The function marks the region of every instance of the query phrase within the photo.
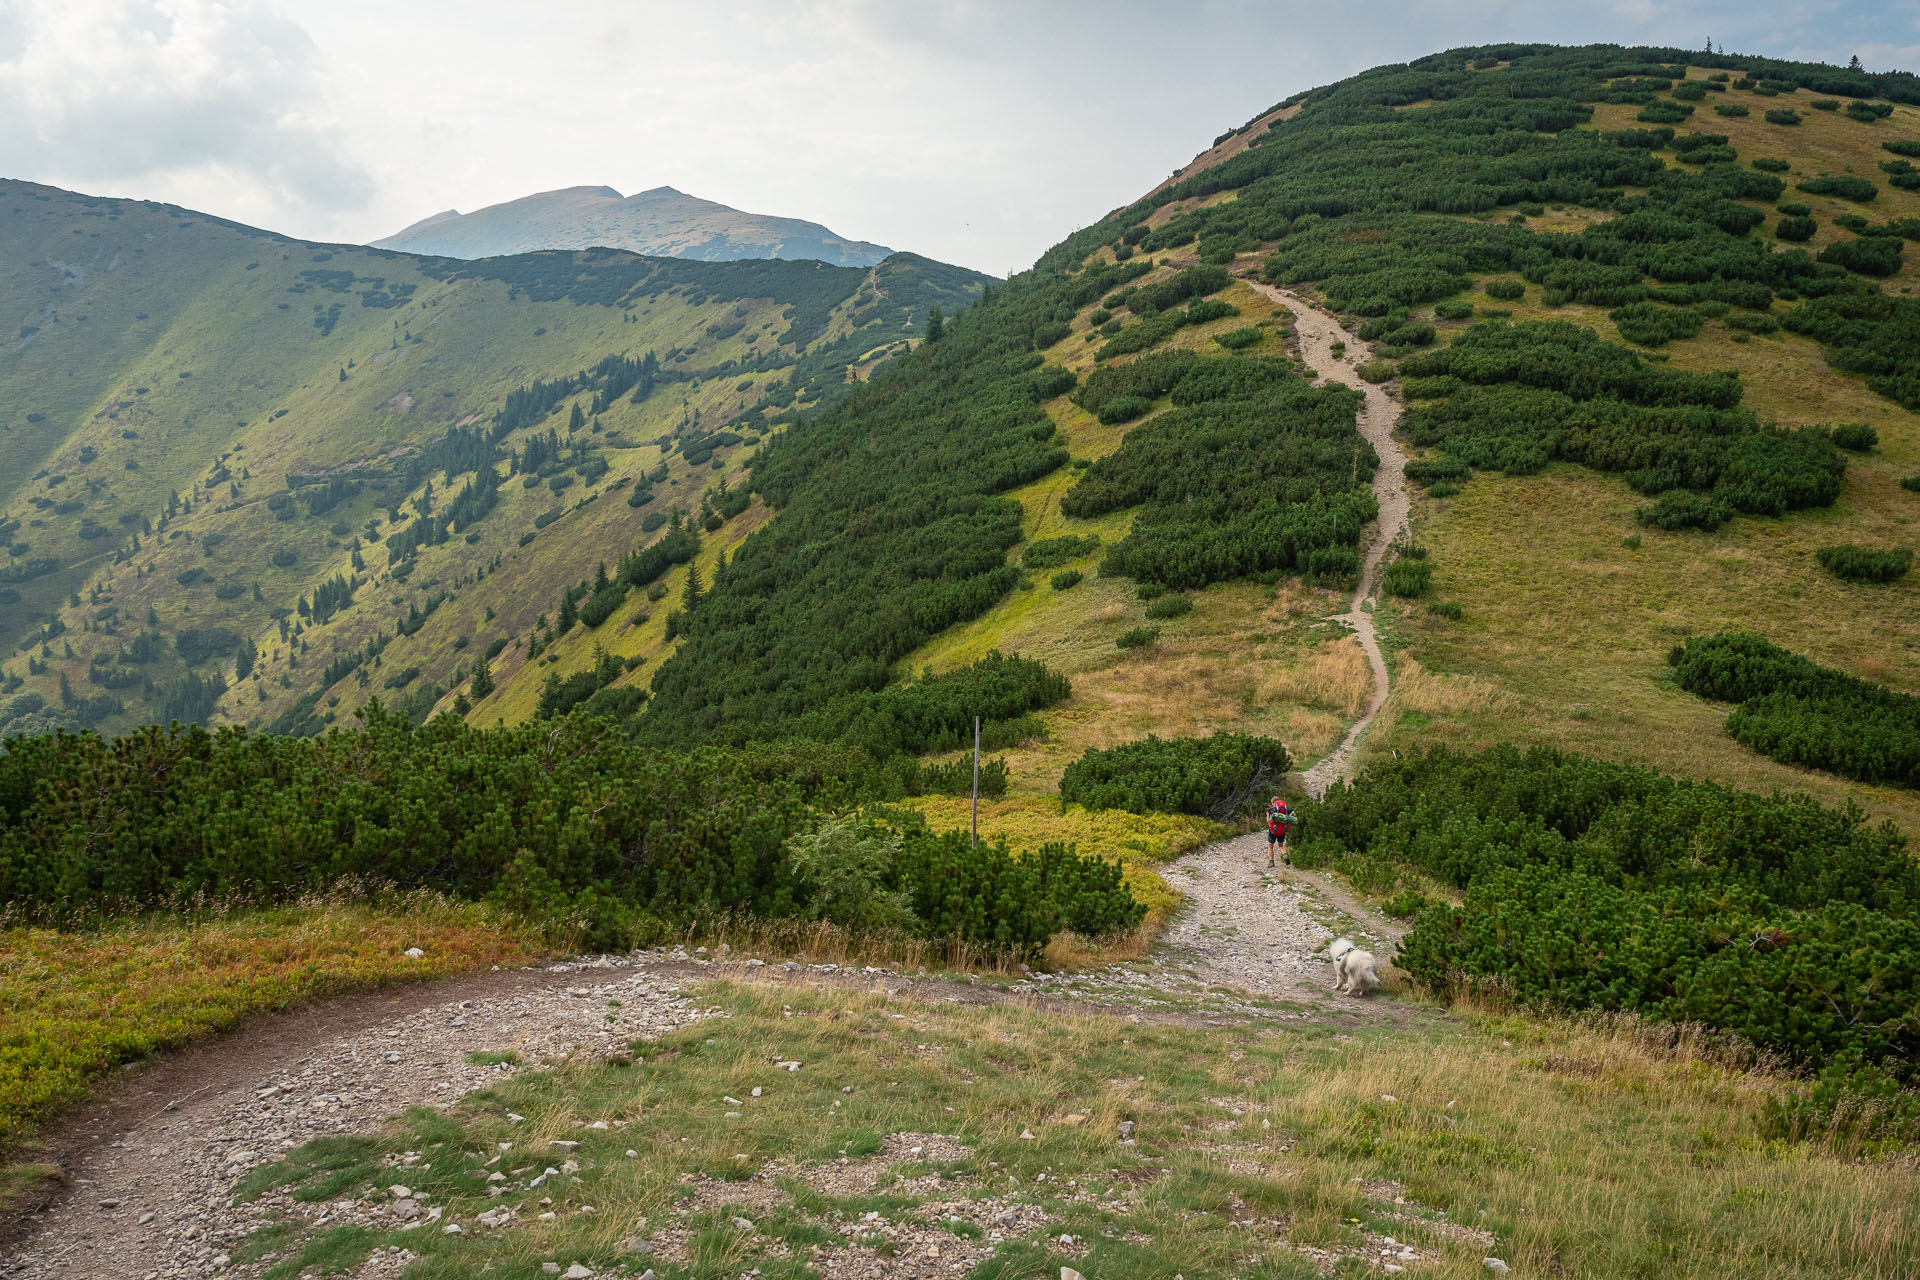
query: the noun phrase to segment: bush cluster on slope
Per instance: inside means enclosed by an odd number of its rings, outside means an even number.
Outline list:
[[[365,728],[306,739],[153,727],[114,740],[68,733],[11,741],[0,755],[0,897],[28,913],[66,920],[202,897],[277,900],[347,881],[434,889],[467,899],[493,899],[544,918],[585,921],[590,945],[629,944],[671,920],[727,911],[783,916],[807,910],[809,884],[790,866],[786,843],[818,823],[802,782],[757,760],[713,749],[668,754],[631,745],[608,722],[580,717],[510,729],[475,730],[448,716],[417,728],[374,707]],[[914,830],[890,870],[888,888],[908,896],[916,933],[994,950],[1032,951],[1062,926],[1099,933],[1136,924],[1141,912],[1112,867],[1060,847],[1023,860],[1000,847]]]
[[[1920,868],[1891,824],[1871,828],[1857,810],[1830,810],[1798,795],[1765,797],[1550,750],[1503,746],[1475,755],[1439,748],[1371,766],[1356,782],[1302,805],[1303,852],[1335,857],[1373,884],[1391,884],[1402,869],[1430,877],[1465,893],[1462,907],[1429,906],[1401,947],[1398,963],[1438,988],[1462,979],[1496,979],[1523,999],[1561,1007],[1621,1010],[1726,1029],[1806,1063],[1863,1062],[1910,1075],[1920,1035],[1913,1013],[1920,990]]]
[[[1707,699],[1738,704],[1726,723],[1729,734],[1744,745],[1781,762],[1828,770],[1863,782],[1920,785],[1920,699],[1822,666],[1749,633],[1725,633],[1690,639],[1673,650],[1669,658],[1680,687]]]
[[[1090,748],[1065,770],[1059,787],[1062,804],[1079,803],[1091,809],[1120,809],[1135,813],[1186,812],[1223,821],[1257,806],[1291,766],[1286,748],[1277,739],[1219,731],[1209,738],[1152,736],[1108,749]]]

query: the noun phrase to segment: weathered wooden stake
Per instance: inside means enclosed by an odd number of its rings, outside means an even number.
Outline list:
[[[979,757],[981,730],[980,716],[975,716],[974,721],[973,783],[972,790],[972,845],[977,848],[978,840],[979,763]]]

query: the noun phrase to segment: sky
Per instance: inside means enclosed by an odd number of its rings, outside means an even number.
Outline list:
[[[448,207],[465,211],[559,186],[608,184],[627,194],[664,184],[745,210],[820,221],[836,232],[1003,275],[1027,266],[1054,241],[1147,191],[1222,134],[1298,90],[1448,47],[1515,40],[1669,45],[1839,62],[1857,54],[1870,70],[1920,69],[1920,0],[1591,0],[1581,4],[1476,0],[1350,3],[1234,0],[799,0],[665,4],[631,0],[0,0],[0,174],[88,192],[166,201],[316,241],[367,242]]]

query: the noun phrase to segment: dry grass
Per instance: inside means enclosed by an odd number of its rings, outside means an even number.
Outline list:
[[[1261,702],[1286,701],[1333,712],[1348,719],[1357,718],[1373,691],[1373,681],[1368,662],[1354,635],[1344,635],[1323,640],[1302,662],[1275,672],[1260,683],[1258,691]]]

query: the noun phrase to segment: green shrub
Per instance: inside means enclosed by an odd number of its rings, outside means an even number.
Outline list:
[[[1082,536],[1065,536],[1041,540],[1028,544],[1022,555],[1022,564],[1029,569],[1044,569],[1060,566],[1071,560],[1098,551],[1102,544],[1099,535],[1089,534]]]
[[[1660,346],[1670,340],[1695,337],[1701,328],[1702,320],[1700,313],[1685,307],[1670,307],[1644,301],[1616,308],[1608,316],[1619,328],[1621,336],[1634,343],[1645,346]]]
[[[1894,276],[1900,269],[1903,245],[1900,239],[1890,236],[1872,236],[1840,241],[1825,247],[1818,256],[1820,262],[1838,265],[1861,275],[1882,278]]]
[[[919,922],[905,891],[887,886],[894,881],[904,839],[902,833],[877,822],[853,817],[834,817],[789,837],[784,848],[791,873],[799,884],[806,917],[835,924],[862,934],[907,933]]]
[[[1782,126],[1797,126],[1802,123],[1802,118],[1798,112],[1790,108],[1773,108],[1764,111],[1764,118],[1767,123]]]
[[[1147,647],[1157,644],[1160,634],[1160,627],[1140,626],[1124,631],[1116,640],[1116,647],[1125,650]]]
[[[1276,739],[1222,732],[1206,738],[1188,737],[1162,739],[1154,736],[1108,749],[1090,748],[1064,771],[1060,785],[1062,803],[1081,803],[1090,809],[1121,809],[1136,813],[1186,812],[1223,820],[1258,809],[1291,766],[1286,748]]]
[[[1744,118],[1750,116],[1750,110],[1745,104],[1731,103],[1715,103],[1714,110],[1723,117]]]
[[[1920,493],[1920,474],[1906,476],[1900,481],[1901,487],[1910,492]]]
[[[1909,548],[1886,549],[1871,549],[1849,543],[1820,548],[1816,554],[1818,563],[1836,576],[1849,581],[1879,583],[1891,582],[1905,576],[1912,566],[1913,552]]]
[[[1377,384],[1393,379],[1397,372],[1396,366],[1390,361],[1382,359],[1373,359],[1360,366],[1357,371],[1364,381]]]
[[[1692,528],[1710,531],[1718,528],[1734,515],[1729,505],[1711,496],[1687,490],[1675,490],[1662,495],[1652,506],[1636,508],[1635,517],[1641,524],[1669,531]]]
[[[1873,183],[1861,178],[1850,176],[1823,175],[1798,184],[1798,189],[1816,195],[1832,196],[1855,202],[1868,202],[1876,198],[1879,190]]]
[[[1083,579],[1082,573],[1078,570],[1067,570],[1051,576],[1050,583],[1052,588],[1056,591],[1064,591],[1078,585]]]
[[[1429,604],[1428,609],[1430,613],[1454,621],[1459,621],[1463,614],[1462,606],[1457,602],[1434,602]]]
[[[1194,607],[1191,597],[1179,594],[1168,594],[1158,598],[1148,605],[1144,612],[1147,617],[1158,620],[1168,619],[1183,616],[1194,611]]]
[[[1132,421],[1145,415],[1151,410],[1152,404],[1149,400],[1135,396],[1118,396],[1106,402],[1097,413],[1098,421],[1107,426]]]
[[[1831,439],[1838,447],[1856,452],[1867,452],[1877,447],[1879,440],[1877,432],[1872,426],[1860,423],[1847,423],[1834,426],[1830,432]]]
[[[1264,331],[1255,327],[1246,327],[1214,336],[1214,342],[1230,350],[1243,350],[1259,344],[1264,339]]]
[[[1432,570],[1431,564],[1424,560],[1396,559],[1386,566],[1381,579],[1384,589],[1391,595],[1409,598],[1423,594],[1431,584]]]
[[[1768,157],[1759,157],[1751,161],[1753,168],[1765,173],[1784,173],[1790,170],[1791,166],[1789,162],[1783,159]]]
[[[1811,239],[1817,230],[1817,222],[1810,216],[1787,216],[1781,218],[1775,228],[1775,234],[1778,239],[1793,243],[1800,243]]]
[[[1472,469],[1464,463],[1450,458],[1420,459],[1407,462],[1404,468],[1405,477],[1416,484],[1431,485],[1438,481],[1460,481],[1470,477]]]
[[[1490,297],[1497,300],[1518,301],[1525,295],[1525,282],[1517,279],[1494,279],[1486,282],[1482,290]]]
[[[1463,300],[1444,300],[1435,304],[1434,310],[1437,318],[1445,320],[1462,320],[1471,318],[1474,313],[1474,305]]]

